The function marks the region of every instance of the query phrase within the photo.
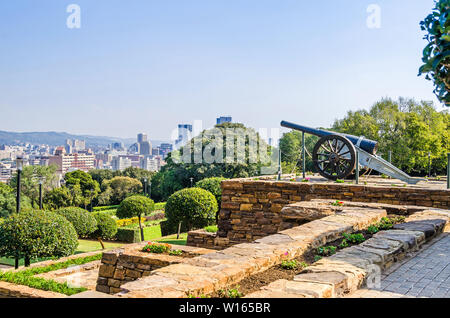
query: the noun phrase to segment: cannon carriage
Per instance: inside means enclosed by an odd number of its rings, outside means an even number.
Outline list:
[[[291,123],[286,121],[282,121],[280,126],[308,133],[320,137],[319,141],[315,144],[312,155],[312,159],[317,172],[324,177],[331,180],[344,179],[351,175],[354,171],[356,166],[357,158],[360,166],[369,168],[394,178],[399,179],[410,184],[416,184],[423,179],[413,178],[376,154],[378,147],[378,142],[361,137],[317,129]]]

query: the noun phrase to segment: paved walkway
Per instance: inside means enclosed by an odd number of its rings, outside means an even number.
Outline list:
[[[450,233],[445,233],[428,244],[418,254],[411,258],[407,259],[398,265],[390,269],[384,273],[381,282],[381,289],[375,290],[365,289],[359,290],[348,297],[361,297],[365,298],[374,297],[420,297],[443,298],[450,298]]]

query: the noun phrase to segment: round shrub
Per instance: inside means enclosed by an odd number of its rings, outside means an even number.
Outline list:
[[[215,223],[215,218],[218,207],[217,200],[211,192],[200,188],[188,188],[179,191],[170,196],[166,204],[165,213],[169,224],[174,225],[181,222],[190,230],[194,228],[202,228]]]
[[[17,214],[12,214],[0,224],[0,256],[9,257],[27,258],[46,257],[65,257],[73,254],[78,246],[78,237],[75,228],[67,219],[62,216],[52,212],[34,211],[28,211]]]
[[[201,188],[210,192],[214,195],[218,203],[219,207],[220,207],[222,193],[221,182],[227,178],[217,177],[213,177],[211,178],[207,178],[197,182],[194,186]]]
[[[149,214],[153,211],[155,206],[154,201],[145,196],[138,195],[134,196],[131,196],[122,201],[117,210],[116,215],[119,219],[123,219],[127,218],[138,217]]]
[[[76,207],[69,207],[67,208],[62,208],[56,211],[56,213],[65,217],[68,221],[72,223],[79,237],[87,237],[91,234],[97,230],[97,222],[94,216],[86,210]]]
[[[117,233],[118,229],[116,222],[112,217],[107,214],[103,213],[99,213],[93,214],[97,222],[97,230],[92,234],[96,237],[100,237],[107,240],[109,239],[113,239]]]

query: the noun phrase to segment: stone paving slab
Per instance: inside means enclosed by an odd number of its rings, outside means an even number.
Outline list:
[[[380,297],[396,297],[388,293],[393,293],[402,297],[420,297],[443,298],[450,298],[450,233],[446,232],[437,238],[429,243],[413,257],[406,260],[397,267],[392,270],[385,273],[382,278],[380,288],[362,291],[350,296],[351,297],[365,297],[373,293],[379,293]]]

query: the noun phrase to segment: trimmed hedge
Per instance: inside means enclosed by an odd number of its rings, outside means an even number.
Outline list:
[[[66,218],[70,222],[71,222],[75,229],[79,237],[83,238],[87,237],[91,234],[97,230],[97,222],[94,216],[86,210],[76,207],[69,207],[65,208],[57,209],[56,213]]]
[[[73,254],[78,246],[78,235],[73,225],[64,217],[53,212],[35,211],[27,211],[16,214],[12,214],[0,224],[0,256],[9,257],[29,258],[46,257],[65,257]]]
[[[122,201],[117,210],[116,214],[119,219],[123,219],[135,217],[140,217],[149,214],[153,211],[155,206],[154,201],[144,196],[140,195],[134,195],[136,196],[131,196]]]
[[[120,242],[135,243],[141,242],[140,232],[140,228],[119,228],[116,235],[116,239]]]
[[[210,192],[214,195],[220,208],[221,199],[222,193],[221,182],[228,179],[221,177],[213,177],[211,178],[207,178],[199,181],[194,185],[197,187],[201,188]]]
[[[170,228],[177,227],[179,222],[186,226],[187,231],[195,228],[202,228],[209,225],[213,225],[215,222],[216,215],[218,208],[217,200],[211,192],[200,188],[187,188],[176,192],[170,196],[166,204],[165,213]]]
[[[118,230],[118,228],[116,222],[112,217],[107,214],[103,213],[99,212],[101,213],[95,213],[94,215],[97,222],[98,229],[93,233],[94,238],[95,237],[100,237],[107,240],[112,239],[114,238]]]

